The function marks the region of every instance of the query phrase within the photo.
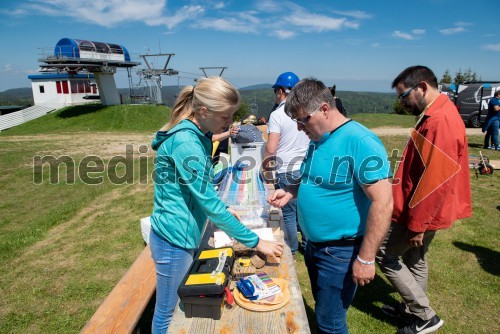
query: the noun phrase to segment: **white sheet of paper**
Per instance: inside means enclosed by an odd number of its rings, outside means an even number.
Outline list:
[[[233,241],[225,232],[221,231],[218,231],[214,232],[214,247],[217,248],[227,246],[231,246],[233,245]]]
[[[227,246],[232,246],[234,241],[224,232],[222,231],[217,231],[215,232],[214,233],[214,247],[217,248]],[[273,236],[272,228],[261,228],[257,229],[252,229],[252,231],[256,233],[258,235],[260,239],[270,241],[274,241],[275,239],[274,234]]]

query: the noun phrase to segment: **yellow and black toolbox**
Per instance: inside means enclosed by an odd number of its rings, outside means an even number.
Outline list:
[[[230,247],[206,249],[199,250],[188,272],[184,278],[178,290],[178,294],[184,306],[185,316],[188,318],[195,317],[210,318],[217,320],[221,318],[222,309],[224,302],[225,291],[231,277],[229,277],[234,261],[234,250]]]

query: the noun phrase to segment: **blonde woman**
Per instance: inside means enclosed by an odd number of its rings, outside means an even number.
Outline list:
[[[209,131],[219,133],[232,124],[232,115],[238,109],[240,98],[238,91],[222,77],[210,77],[199,80],[197,86],[187,86],[181,92],[174,106],[170,120],[157,134],[151,146],[158,152],[155,167],[154,212],[151,217],[152,229],[150,244],[157,274],[156,302],[152,328],[155,334],[166,332],[178,299],[177,290],[192,261],[195,250],[198,247],[207,218],[228,234],[245,245],[272,256],[281,256],[284,243],[264,241],[238,221],[219,198],[210,181],[212,142],[204,134]]]

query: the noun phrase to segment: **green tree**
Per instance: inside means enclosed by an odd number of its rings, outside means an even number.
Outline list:
[[[468,69],[462,72],[461,68],[456,72],[455,77],[453,82],[456,84],[463,82],[472,81],[476,81],[481,80],[481,77],[469,67]]]
[[[400,115],[411,115],[411,112],[406,108],[399,102],[399,98],[394,101],[393,108],[393,113]]]
[[[453,83],[460,83],[465,81],[465,77],[464,74],[460,68],[456,73],[454,79]]]
[[[440,81],[441,84],[451,84],[452,82],[452,78],[448,69],[446,69]]]
[[[240,105],[239,109],[233,114],[233,121],[237,122],[238,121],[239,121],[248,114],[249,114],[249,106],[246,102],[242,102]]]

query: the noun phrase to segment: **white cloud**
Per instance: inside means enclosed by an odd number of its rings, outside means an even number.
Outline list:
[[[25,9],[21,8],[19,8],[11,10],[5,9],[0,8],[0,13],[5,15],[12,16],[25,16],[30,13]]]
[[[371,45],[372,48],[377,48],[381,47],[381,44],[377,42],[373,43]]]
[[[184,22],[198,17],[202,15],[206,10],[201,6],[184,6],[177,11],[174,15],[162,17],[146,19],[145,22],[147,25],[154,26],[165,25],[167,28],[172,29]]]
[[[91,23],[106,27],[113,27],[122,23],[133,22],[143,22],[149,26],[164,25],[171,29],[185,21],[194,19],[206,10],[201,6],[183,6],[173,13],[167,13],[166,0],[143,0],[139,3],[134,0],[94,0],[90,1],[82,0],[74,0],[70,1],[62,0],[39,0],[36,2],[31,2],[23,5],[18,9],[9,13],[12,15],[42,15],[51,16],[70,17],[80,22]],[[223,2],[219,2],[216,6],[220,6]]]
[[[216,3],[214,6],[215,9],[221,9],[225,7],[225,3],[221,1],[221,2]]]
[[[232,18],[210,19],[206,19],[202,20],[196,24],[196,27],[201,28],[207,29],[212,29],[220,31],[230,32],[251,33],[256,32],[255,27],[249,25],[245,22],[243,22],[237,18],[233,17]]]
[[[247,12],[243,12],[238,15],[241,19],[247,21],[247,24],[252,24],[256,25],[260,24],[260,20],[261,21],[257,16],[257,13],[253,11],[249,11]]]
[[[415,35],[422,35],[426,33],[426,30],[424,29],[414,29],[410,31]]]
[[[320,32],[333,30],[336,31],[340,30],[345,27],[354,28],[358,28],[359,24],[351,22],[344,18],[334,18],[322,15],[306,13],[302,12],[295,12],[288,16],[285,20],[289,23],[295,26],[302,28],[307,32]]]
[[[466,31],[466,29],[462,27],[454,27],[456,28],[451,28],[443,29],[439,30],[440,33],[444,35],[449,35],[464,32]]]
[[[2,69],[0,71],[2,73],[6,73],[9,75],[27,74],[31,74],[38,73],[38,68],[37,70],[29,69],[22,69],[15,65],[9,64],[4,64]]]
[[[392,34],[393,37],[400,38],[408,40],[412,40],[416,38],[413,35],[396,30]]]
[[[282,3],[273,1],[258,1],[256,4],[257,8],[259,11],[271,13],[278,12],[282,11],[284,5],[286,4]]]
[[[255,11],[245,11],[247,12],[233,13],[227,13],[226,17],[216,18],[203,18],[192,25],[196,28],[207,29],[211,29],[219,31],[241,33],[257,33],[260,25],[261,21],[257,16]]]
[[[487,50],[495,51],[499,51],[500,53],[500,43],[496,43],[498,44],[490,44],[482,45],[481,48]]]
[[[369,14],[363,11],[332,11],[335,13],[339,15],[351,17],[358,19],[367,19],[372,18],[372,15]]]
[[[301,6],[296,3],[287,1],[264,1],[257,2],[256,9],[261,15],[266,13],[265,17],[261,18],[261,23],[258,29],[264,31],[268,31],[275,30],[270,34],[280,38],[297,35],[297,33],[319,33],[327,31],[339,31],[343,29],[358,29],[360,25],[358,21],[350,20],[348,16],[358,19],[370,18],[371,16],[362,11],[338,12],[333,12],[338,15],[347,16],[347,17],[334,17],[310,12],[307,8]],[[284,34],[283,29],[290,31],[290,33]]]
[[[294,37],[295,35],[295,33],[291,31],[285,30],[275,30],[277,31],[273,31],[268,35],[273,36],[274,36],[280,39],[289,39]]]
[[[40,15],[57,17],[70,18],[76,21],[110,28],[122,24],[140,22],[149,26],[164,26],[170,31],[183,24],[190,24],[192,28],[241,33],[266,33],[281,39],[287,39],[302,33],[319,33],[329,31],[340,31],[344,29],[358,29],[360,25],[360,20],[372,17],[364,11],[337,11],[337,17],[313,13],[306,8],[293,2],[288,1],[280,2],[272,0],[260,2],[256,2],[252,10],[237,12],[228,11],[229,4],[222,0],[210,1],[207,7],[200,5],[187,5],[173,9],[167,8],[167,0],[101,0],[30,0],[19,5],[17,9],[10,11],[7,15]],[[0,8],[0,12],[8,13]],[[283,9],[286,8],[286,14]]]
[[[457,22],[455,22],[455,27],[453,28],[448,28],[439,30],[440,33],[444,35],[448,35],[465,32],[468,30],[465,27],[474,25],[474,23],[459,21]]]
[[[473,26],[474,24],[475,23],[467,22],[459,21],[454,24],[458,27],[460,27]]]

